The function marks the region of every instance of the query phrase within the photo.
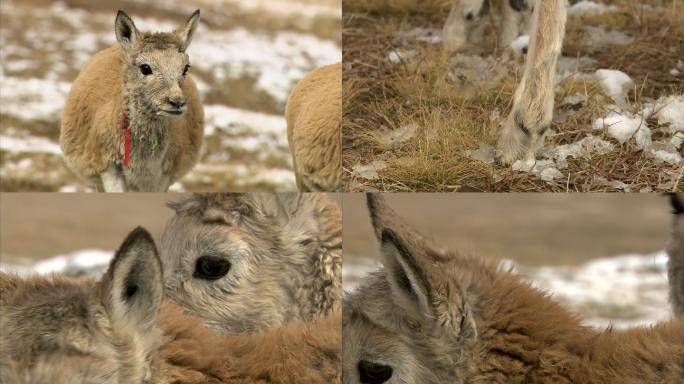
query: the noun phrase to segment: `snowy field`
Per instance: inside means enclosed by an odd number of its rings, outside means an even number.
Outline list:
[[[116,9],[124,8],[141,30],[171,30],[181,23],[197,8],[201,9],[201,22],[189,50],[193,75],[198,84],[205,108],[205,142],[198,165],[172,188],[176,191],[219,190],[295,190],[283,112],[289,90],[308,72],[320,66],[337,62],[341,59],[340,10],[337,0],[276,0],[268,1],[224,0],[220,1],[196,0],[169,5],[168,1],[95,2],[19,0],[3,0],[0,30],[0,98],[0,171],[3,191],[83,191],[89,189],[63,165],[58,141],[61,113],[72,81],[92,54],[116,42],[113,27]]]
[[[550,293],[554,299],[580,314],[586,325],[604,329],[611,324],[618,328],[626,328],[638,325],[646,325],[670,318],[670,309],[667,297],[667,255],[663,252],[651,255],[627,255],[597,259],[578,266],[545,266],[529,267],[518,265],[510,261],[505,262],[535,286]],[[346,258],[346,260],[353,259],[355,263],[344,262],[343,275],[344,286],[346,291],[352,290],[368,272],[376,269],[381,265],[372,259]]]
[[[508,261],[505,262],[537,287],[550,293],[554,299],[580,314],[587,325],[604,328],[612,324],[617,328],[645,325],[668,319],[670,315],[667,297],[667,274],[666,269],[667,257],[664,252],[651,255],[628,255],[597,259],[578,266],[549,266],[527,267]],[[70,276],[89,276],[98,277],[105,272],[114,250],[85,249],[63,255],[59,255],[33,263],[0,263],[0,270],[25,275],[35,273],[45,274],[60,273]],[[378,268],[380,264],[370,259],[352,257],[345,260],[354,260],[353,263],[345,261],[343,268],[343,279],[346,292],[355,288],[365,274]]]

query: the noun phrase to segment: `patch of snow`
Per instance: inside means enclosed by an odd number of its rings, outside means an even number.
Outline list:
[[[0,264],[0,270],[5,272],[16,273],[21,275],[25,275],[35,273],[44,275],[54,273],[63,274],[69,276],[101,276],[106,270],[114,252],[105,250],[95,249],[85,249],[43,260],[31,266],[27,266]]]
[[[516,39],[511,43],[511,47],[516,53],[521,54],[522,54],[524,49],[528,48],[530,39],[529,35],[522,35]]]
[[[604,91],[618,104],[626,102],[626,94],[634,85],[634,81],[625,73],[618,70],[601,69],[596,71],[596,74]]]
[[[377,132],[376,139],[382,144],[386,146],[396,146],[409,140],[414,137],[419,127],[419,125],[415,123],[411,123],[403,126],[399,128],[392,130],[387,129],[382,131]]]
[[[664,107],[657,112],[656,116],[658,119],[658,124],[663,125],[669,124],[670,128],[673,132],[684,131],[684,95],[679,95],[677,96],[670,96],[663,100],[659,100],[658,104],[664,104]]]
[[[592,182],[600,186],[610,187],[615,189],[622,190],[627,193],[631,193],[631,187],[627,184],[623,182],[614,180],[609,180],[601,176],[594,176]]]
[[[386,168],[386,163],[380,160],[376,160],[366,165],[362,165],[360,164],[353,167],[353,173],[365,179],[370,180],[375,179],[379,177],[378,172]]]
[[[403,60],[409,59],[417,55],[419,51],[415,50],[394,50],[388,54],[388,60],[392,63],[396,64],[402,61]]]
[[[239,79],[246,76],[256,78],[256,88],[270,95],[280,103],[284,105],[290,90],[294,84],[315,68],[341,61],[341,49],[334,41],[322,40],[312,35],[289,32],[281,32],[273,36],[255,33],[243,28],[237,28],[229,31],[207,30],[191,44],[188,52],[192,60],[193,65],[204,71],[211,72],[218,81],[230,78]]]
[[[70,88],[70,84],[66,82],[62,82],[33,78],[28,79],[22,78],[2,76],[0,79],[0,110],[3,114],[7,114],[22,120],[45,120],[49,121],[59,119],[65,103],[68,92]]]
[[[58,155],[61,154],[61,149],[59,145],[48,139],[43,137],[31,137],[31,136],[23,138],[0,135],[0,150],[6,151],[12,153],[46,153]]]
[[[637,144],[636,149],[641,150],[651,145],[651,132],[647,124],[646,120],[649,116],[639,115],[635,115],[617,110],[610,113],[607,117],[596,119],[593,124],[593,128],[598,130],[607,128],[608,135],[614,138],[623,145],[634,136]]]
[[[429,28],[414,28],[414,29],[407,31],[400,32],[395,39],[395,43],[404,45],[410,42],[419,42],[431,44],[439,44],[442,40],[442,33],[441,29]]]
[[[542,154],[546,157],[554,160],[560,170],[567,167],[567,159],[570,157],[577,159],[591,159],[592,154],[596,153],[600,155],[608,153],[615,149],[612,143],[590,134],[575,143],[562,145],[545,149]]]
[[[588,25],[583,27],[584,31],[588,33],[588,43],[590,46],[601,47],[612,45],[624,45],[631,44],[634,40],[634,38],[621,31],[608,31],[602,26],[597,27]]]
[[[495,160],[495,153],[496,151],[494,147],[488,144],[481,143],[477,150],[470,151],[466,151],[467,156],[472,158],[489,164],[493,164]]]
[[[538,160],[518,160],[513,163],[511,167],[514,171],[530,172],[539,175],[541,180],[549,182],[558,179],[564,178],[564,175],[556,167],[556,165],[553,160],[547,159],[542,159]]]
[[[568,14],[577,15],[589,15],[602,14],[608,12],[615,12],[619,10],[617,6],[613,5],[607,6],[601,3],[597,3],[593,1],[587,0],[583,0],[570,6],[568,10]]]

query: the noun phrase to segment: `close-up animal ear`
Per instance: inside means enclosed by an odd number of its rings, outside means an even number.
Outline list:
[[[115,33],[117,40],[125,51],[130,50],[131,46],[135,43],[137,36],[139,33],[134,23],[130,17],[123,11],[119,10],[116,17],[115,24]]]
[[[111,319],[113,325],[122,324],[131,325],[140,331],[146,331],[155,325],[159,308],[163,294],[163,283],[161,262],[154,241],[151,236],[144,228],[138,227],[129,234],[117,252],[101,282],[100,291],[100,298]]]
[[[425,245],[420,235],[406,227],[396,213],[389,206],[380,194],[367,194],[367,201],[372,223],[380,244],[382,261],[397,304],[409,311],[422,315],[430,312],[430,302],[429,297],[430,287],[428,275],[429,273],[419,258],[422,256],[416,252]]]
[[[431,313],[429,296],[430,288],[428,277],[415,256],[414,252],[406,242],[395,232],[389,228],[382,231],[381,252],[386,274],[392,289],[395,303],[411,313],[415,314],[422,318],[427,314]]]
[[[671,193],[669,194],[671,205],[673,210],[673,214],[677,215],[681,215],[684,214],[684,193]]]
[[[182,28],[177,31],[178,34],[181,39],[182,43],[180,51],[185,52],[192,41],[193,34],[199,23],[200,15],[200,11],[198,8],[190,17]]]

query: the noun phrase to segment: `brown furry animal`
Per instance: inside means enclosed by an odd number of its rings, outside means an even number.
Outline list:
[[[162,278],[161,267],[154,242],[146,231],[139,228],[131,233],[118,251],[102,281],[98,282],[92,279],[68,279],[57,276],[24,278],[0,273],[0,319],[3,325],[0,329],[0,378],[3,383],[65,384],[78,382],[100,384],[158,383],[197,384],[203,383],[254,384],[276,383],[281,384],[304,382],[318,384],[340,382],[340,316],[338,312],[309,324],[299,323],[261,333],[219,336],[204,328],[200,320],[190,316],[170,301],[162,301]]]
[[[432,384],[455,383],[588,383],[597,384],[620,383],[681,383],[684,378],[684,318],[656,325],[623,331],[608,330],[598,331],[581,325],[578,318],[549,297],[494,261],[434,247],[398,217],[379,195],[368,195],[368,204],[374,231],[381,246],[384,269],[369,275],[358,289],[343,298],[343,375],[345,384],[360,383]]]
[[[684,314],[684,193],[677,194],[673,193],[670,198],[674,216],[673,222],[672,239],[667,250],[669,256],[668,263],[668,276],[670,291],[670,300],[672,304],[675,315],[680,315]]]
[[[339,205],[323,193],[209,193],[192,195],[169,205],[177,212],[167,225],[162,237],[161,246],[165,277],[166,295],[214,330],[238,333],[276,327],[290,322],[314,320],[339,308],[342,288],[342,219]]]
[[[288,140],[293,159],[293,163],[298,189],[302,192],[331,191],[337,191],[341,189],[342,172],[341,167],[341,128],[342,110],[341,103],[342,71],[341,64],[335,64],[316,69],[297,84],[290,94],[286,108],[286,115],[288,130]]]
[[[196,85],[188,73],[189,61],[186,51],[199,20],[199,11],[195,12],[184,27],[173,33],[148,33],[138,31],[133,22],[124,12],[119,11],[114,26],[119,43],[96,54],[85,66],[73,84],[64,110],[60,138],[60,143],[66,163],[77,175],[103,191],[166,191],[170,185],[190,170],[198,160],[203,134],[203,111]],[[130,125],[130,163],[126,164],[126,124]]]

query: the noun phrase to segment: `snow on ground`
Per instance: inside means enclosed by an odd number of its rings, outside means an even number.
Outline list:
[[[588,0],[583,0],[569,7],[568,12],[570,14],[600,14],[608,12],[615,12],[619,9],[614,5],[607,6],[607,5]]]
[[[581,315],[586,325],[603,328],[612,324],[618,328],[626,328],[631,326],[652,324],[670,318],[670,309],[667,297],[667,274],[666,270],[667,256],[664,252],[651,255],[627,255],[597,259],[578,266],[539,266],[535,267],[523,266],[507,260],[504,262],[536,287],[550,293],[553,299]],[[350,257],[345,259],[343,267],[343,285],[347,291],[358,285],[361,280],[368,272],[378,269],[381,264],[374,259]],[[356,260],[353,264],[345,260]]]
[[[192,71],[206,108],[205,144],[202,149],[200,163],[173,188],[184,191],[230,189],[293,190],[295,186],[283,112],[289,90],[312,69],[341,60],[341,49],[334,35],[319,25],[331,25],[341,18],[339,6],[330,0],[311,5],[308,1],[261,1],[223,0],[223,5],[207,0],[192,0],[171,8],[166,1],[145,2],[147,11],[130,13],[139,30],[168,31],[177,28],[177,19],[183,19],[196,8],[202,8],[202,21],[188,51],[193,66]],[[59,1],[43,7],[15,0],[3,1],[0,28],[0,118],[0,169],[4,188],[75,191],[90,189],[64,166],[57,142],[62,111],[72,82],[85,63],[95,52],[116,42],[113,30],[114,14],[98,11],[98,7],[73,8]],[[284,25],[297,25],[297,30],[266,29],[270,26],[253,26],[244,18],[239,25],[226,21],[238,14],[255,13],[255,23],[266,18],[276,19]],[[300,22],[303,17],[309,20],[308,29]],[[176,20],[167,18],[168,13],[176,15]]]

